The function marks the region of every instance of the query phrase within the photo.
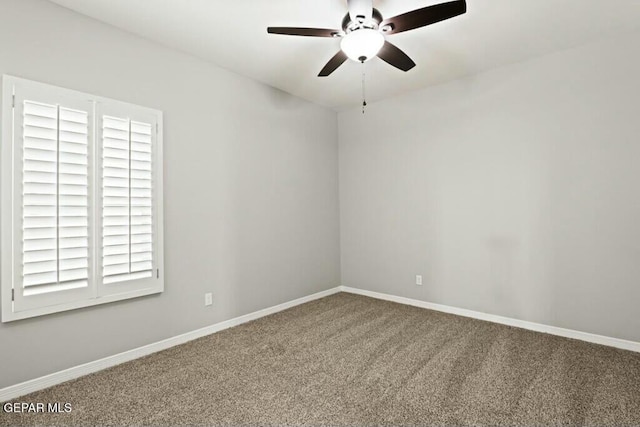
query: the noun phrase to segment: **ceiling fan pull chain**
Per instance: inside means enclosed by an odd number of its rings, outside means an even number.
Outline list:
[[[364,115],[365,111],[365,108],[367,104],[366,101],[365,82],[365,63],[366,62],[362,61],[362,100],[363,98],[362,107],[362,112]]]

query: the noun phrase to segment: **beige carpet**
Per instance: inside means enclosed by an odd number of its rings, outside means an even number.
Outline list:
[[[640,354],[343,293],[331,296],[122,365],[18,399],[29,402],[71,402],[73,409],[69,414],[34,414],[8,415],[0,412],[0,425],[338,425],[347,426],[378,425],[555,425],[640,426]]]

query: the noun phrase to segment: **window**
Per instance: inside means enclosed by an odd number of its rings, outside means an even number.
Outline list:
[[[1,164],[2,322],[9,321],[156,293],[163,292],[162,179],[162,115],[160,111],[3,75]]]

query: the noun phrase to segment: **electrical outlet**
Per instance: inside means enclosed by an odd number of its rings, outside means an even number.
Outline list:
[[[422,286],[423,282],[422,281],[422,275],[416,275],[416,285]]]
[[[209,306],[212,305],[212,293],[205,293],[205,306]]]

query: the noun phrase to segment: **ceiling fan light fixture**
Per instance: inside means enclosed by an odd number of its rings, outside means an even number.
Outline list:
[[[341,41],[341,50],[351,59],[358,62],[364,62],[369,60],[376,56],[384,44],[385,40],[383,35],[379,31],[372,29],[362,28],[350,32],[343,37]]]

